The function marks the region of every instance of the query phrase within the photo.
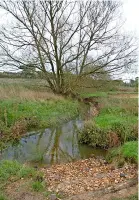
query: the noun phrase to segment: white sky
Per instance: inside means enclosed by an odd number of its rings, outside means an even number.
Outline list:
[[[126,29],[130,31],[130,30],[138,32],[137,33],[139,38],[139,0],[123,0],[124,4],[124,8],[123,6],[124,11],[124,15],[127,19],[125,26],[126,26]]]
[[[124,12],[123,15],[125,16],[126,20],[125,27],[126,31],[132,32],[139,40],[139,0],[123,0],[124,3],[123,8]],[[139,59],[138,61],[138,68],[137,70],[138,72],[132,75],[126,74],[124,76],[125,79],[134,78],[134,77],[139,76]]]
[[[122,0],[124,4],[123,5],[123,11],[124,11],[123,15],[126,19],[125,25],[123,26],[125,26],[125,30],[132,33],[133,34],[139,39],[139,0]],[[134,77],[139,76],[139,69],[138,71],[138,75],[137,74],[137,73],[132,75],[126,74],[124,74],[125,79],[128,78],[126,79],[132,78]],[[2,19],[1,16],[2,15],[4,14],[1,11],[0,16],[1,20],[0,21],[2,20],[3,22],[3,18],[5,17],[4,15]],[[139,61],[138,63],[138,69],[139,67]]]

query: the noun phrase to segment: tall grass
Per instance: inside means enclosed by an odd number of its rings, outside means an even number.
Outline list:
[[[62,96],[53,94],[52,92],[45,91],[41,91],[41,88],[40,91],[35,88],[33,88],[27,89],[29,88],[22,86],[24,85],[15,85],[11,84],[13,85],[0,85],[0,99],[2,100],[7,99],[11,99],[28,100],[51,100],[49,99],[54,100],[62,100],[63,98]]]

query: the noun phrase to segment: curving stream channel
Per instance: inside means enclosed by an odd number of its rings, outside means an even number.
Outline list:
[[[62,124],[57,127],[47,128],[48,129],[32,132],[28,132],[26,136],[22,137],[17,143],[13,144],[11,144],[5,149],[1,152],[1,159],[15,160],[15,159],[23,163],[26,162],[34,163],[39,164],[50,164],[68,162],[79,159],[86,158],[90,157],[93,154],[97,156],[105,156],[106,154],[105,150],[99,149],[94,149],[86,145],[82,145],[78,143],[78,137],[77,130],[83,128],[84,121],[82,120],[79,117],[74,120],[70,120],[70,121]]]

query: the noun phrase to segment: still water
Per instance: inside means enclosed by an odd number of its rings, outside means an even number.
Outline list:
[[[57,127],[48,128],[44,130],[26,133],[28,134],[26,136],[21,138],[16,144],[11,144],[2,152],[1,157],[2,159],[15,160],[15,159],[23,163],[26,162],[42,164],[50,164],[68,162],[79,159],[83,158],[87,158],[94,154],[97,156],[105,156],[106,152],[104,150],[100,149],[94,149],[86,145],[82,145],[78,143],[78,136],[77,132],[78,130],[83,128],[84,121],[79,118],[72,120]]]

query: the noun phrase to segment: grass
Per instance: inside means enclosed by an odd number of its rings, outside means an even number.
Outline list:
[[[84,128],[79,134],[79,142],[84,143],[90,145],[94,147],[98,146],[104,148],[110,148],[124,143],[128,141],[132,141],[137,140],[138,136],[138,127],[137,120],[138,112],[137,103],[137,99],[123,99],[103,98],[98,98],[98,100],[100,104],[100,112],[98,116],[94,117],[90,120],[91,122],[86,127],[86,123]]]
[[[1,193],[1,190],[0,193],[0,200],[8,200],[6,196],[5,195]]]
[[[0,162],[0,183],[4,183],[8,181],[10,177],[15,176],[15,177],[20,179],[21,178],[33,177],[37,174],[36,173],[35,169],[25,166],[22,165],[16,161],[4,160]]]
[[[0,138],[1,136],[0,147],[1,149],[6,147],[7,142],[12,140],[13,141],[19,138],[24,135],[27,131],[32,130],[40,129],[58,125],[59,124],[69,120],[76,117],[78,114],[79,105],[78,101],[71,101],[73,100],[63,98],[62,96],[56,95],[49,91],[46,86],[47,84],[45,80],[31,79],[32,80],[26,79],[1,79],[0,88]]]
[[[108,129],[116,132],[120,138],[122,133],[124,136],[124,133],[128,135],[127,140],[133,140],[137,138],[137,120],[138,112],[137,103],[137,99],[114,99],[108,98],[110,99],[101,100],[102,108],[99,115],[96,117],[95,117],[94,121],[97,126],[103,129]],[[132,138],[131,136],[133,131],[135,135]],[[135,128],[136,126],[136,130],[134,130]]]
[[[136,195],[132,195],[126,198],[114,198],[111,200],[138,200],[138,194],[134,194]]]
[[[115,95],[133,95],[131,94],[136,95],[138,94],[138,92],[130,91],[125,91],[127,92],[123,91],[125,92],[121,91],[111,91],[103,92],[97,91],[99,92],[87,93],[81,93],[80,96],[85,98],[90,97],[101,97],[105,98],[109,96],[112,97],[114,95],[115,98]]]
[[[110,150],[110,151],[107,157],[107,160],[111,162],[114,160],[118,159],[118,161],[120,160],[124,160],[133,162],[137,164],[138,162],[138,141],[129,141],[131,142],[127,142],[125,143],[121,146],[117,148]]]
[[[39,124],[38,128],[47,127],[55,124],[64,120],[70,119],[71,117],[75,117],[78,113],[78,102],[76,101],[73,102],[69,100],[65,100],[53,101],[52,100],[48,101],[32,101],[26,100],[22,101],[14,100],[10,100],[0,101],[0,120],[4,122],[8,127],[12,126],[18,120],[25,118],[30,118],[34,117],[38,120]]]
[[[7,199],[4,194],[4,189],[6,188],[6,186],[21,179],[25,181],[23,182],[30,181],[30,182],[29,186],[31,188],[27,188],[30,190],[32,189],[37,192],[42,192],[46,184],[45,185],[45,181],[42,182],[43,178],[43,174],[40,172],[35,170],[35,169],[28,166],[23,165],[17,162],[17,161],[4,160],[0,162],[0,191],[1,191],[3,191],[3,193],[1,192],[0,193],[0,198],[1,200],[5,200]]]
[[[93,93],[85,93],[81,94],[81,97],[87,98],[88,97],[107,97],[108,96],[107,92],[95,92]]]
[[[44,191],[44,186],[43,182],[38,181],[34,181],[32,184],[32,188],[35,192],[39,192]]]

